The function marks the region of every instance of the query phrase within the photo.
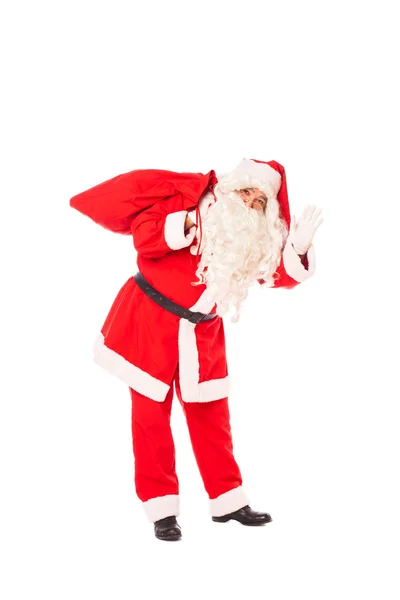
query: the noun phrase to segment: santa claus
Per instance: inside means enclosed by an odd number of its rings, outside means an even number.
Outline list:
[[[181,540],[181,530],[177,520],[179,513],[179,483],[175,468],[175,450],[170,425],[171,408],[174,388],[185,415],[195,456],[209,499],[210,514],[214,522],[226,522],[233,519],[245,525],[262,525],[272,520],[269,513],[253,511],[243,488],[241,474],[233,453],[228,402],[231,383],[226,357],[223,317],[234,307],[233,323],[239,320],[241,307],[251,285],[260,284],[265,288],[294,287],[313,275],[315,268],[313,237],[322,220],[319,210],[312,206],[306,207],[298,221],[290,217],[285,169],[275,161],[264,162],[253,159],[243,159],[233,171],[221,174],[181,173],[149,169],[132,171],[116,177],[71,198],[70,205],[108,229],[132,236],[137,255],[138,272],[124,283],[112,305],[94,346],[94,361],[128,385],[132,404],[132,435],[135,469],[135,488],[149,520],[153,523],[156,537],[163,540]]]

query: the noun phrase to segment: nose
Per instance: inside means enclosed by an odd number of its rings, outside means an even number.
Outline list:
[[[253,209],[257,209],[257,206],[254,205],[255,200],[252,198],[246,198],[245,201],[246,206]]]

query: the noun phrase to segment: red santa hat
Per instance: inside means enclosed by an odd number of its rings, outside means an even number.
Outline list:
[[[228,192],[237,189],[244,189],[250,187],[259,188],[266,194],[268,199],[275,198],[278,200],[281,210],[282,215],[286,222],[288,227],[290,227],[290,214],[286,181],[286,176],[284,167],[275,161],[264,162],[254,159],[248,159],[244,158],[233,171],[218,176],[218,183],[222,192]]]

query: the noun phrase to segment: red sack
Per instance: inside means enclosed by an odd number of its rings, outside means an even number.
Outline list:
[[[204,191],[216,183],[217,179],[215,172],[212,170],[206,174],[198,173],[180,173],[166,170],[140,169],[121,174],[72,197],[69,202],[71,207],[76,209],[103,227],[116,233],[131,234],[131,223],[133,218],[142,211],[150,207],[155,203],[173,196],[177,198],[181,210],[191,210],[195,208]]]

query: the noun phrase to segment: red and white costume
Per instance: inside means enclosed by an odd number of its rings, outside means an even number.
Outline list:
[[[195,454],[210,502],[210,514],[217,516],[236,510],[248,503],[243,490],[240,472],[233,456],[229,420],[228,400],[230,385],[226,355],[223,319],[219,317],[196,324],[170,313],[147,296],[136,283],[132,274],[117,294],[94,345],[94,361],[129,386],[132,400],[132,426],[136,490],[151,521],[179,513],[179,491],[175,468],[174,448],[169,422],[174,382],[177,396],[184,409]],[[198,206],[200,198],[208,193],[211,204],[215,199],[211,190],[218,180],[213,170],[208,173],[179,173],[149,169],[134,171],[120,175],[71,198],[70,205],[85,214],[104,227],[133,237],[138,269],[149,283],[161,293],[187,309],[204,313],[216,312],[216,306],[206,301],[204,284],[193,286],[199,256],[189,251],[193,243],[184,231],[185,219],[188,211]],[[315,268],[314,251],[312,245],[303,262],[288,242],[284,248],[274,287],[293,287],[312,276]],[[263,168],[280,174],[280,187],[277,195],[284,218],[289,226],[290,218],[284,167],[275,162],[245,161],[255,187]]]

